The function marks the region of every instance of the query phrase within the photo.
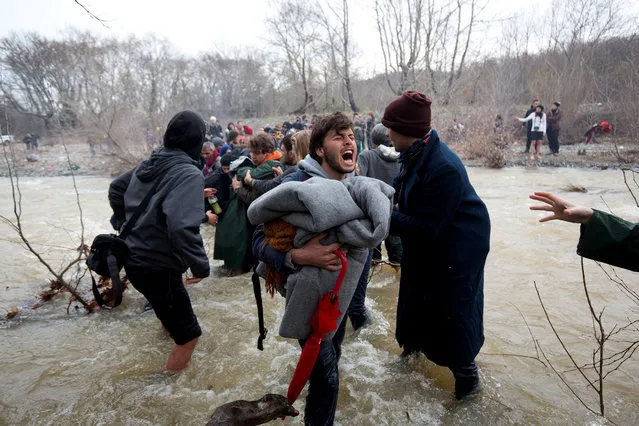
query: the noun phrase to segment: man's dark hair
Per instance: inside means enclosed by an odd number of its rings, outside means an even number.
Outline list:
[[[287,135],[281,140],[280,144],[284,146],[288,152],[293,152],[292,137],[294,135],[290,134],[288,135]]]
[[[249,143],[249,152],[255,152],[265,154],[271,153],[275,151],[275,146],[273,138],[268,134],[264,132],[259,132],[250,137]]]
[[[228,141],[229,143],[233,142],[238,136],[239,134],[240,133],[234,130],[232,131],[230,131],[228,135]]]
[[[316,150],[322,147],[327,134],[332,130],[338,133],[344,130],[349,129],[353,130],[354,126],[353,122],[348,116],[341,112],[336,112],[318,118],[318,120],[313,127],[310,140],[309,153],[312,158],[321,163],[321,158],[317,155]]]

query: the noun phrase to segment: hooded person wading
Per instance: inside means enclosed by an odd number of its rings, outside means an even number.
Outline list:
[[[403,252],[397,314],[396,339],[406,355],[420,350],[432,361],[451,370],[455,378],[455,395],[459,400],[480,390],[479,377],[474,360],[484,342],[483,325],[483,301],[484,267],[489,248],[490,222],[487,208],[476,193],[459,158],[440,140],[436,131],[431,128],[431,100],[419,92],[409,91],[387,105],[381,122],[389,129],[389,136],[396,150],[400,152],[401,172],[394,182],[396,208],[392,215],[390,232],[401,236]]]
[[[116,230],[120,230],[125,221],[129,220],[145,196],[159,180],[159,184],[147,207],[134,226],[126,241],[131,253],[124,269],[132,285],[149,300],[156,315],[175,343],[166,366],[169,371],[180,371],[188,364],[201,331],[181,276],[190,267],[193,276],[187,283],[196,283],[210,274],[210,268],[200,233],[200,224],[207,221],[202,200],[204,189],[204,178],[197,165],[205,137],[205,123],[195,112],[183,111],[174,116],[169,123],[164,138],[164,147],[158,149],[139,165],[114,180],[109,187],[109,201],[114,213],[110,222]]]

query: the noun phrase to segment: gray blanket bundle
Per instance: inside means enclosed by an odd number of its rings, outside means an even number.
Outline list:
[[[384,240],[389,230],[394,189],[382,182],[371,178],[355,176],[342,181],[316,177],[303,182],[291,182],[285,183],[265,194],[252,203],[248,210],[248,218],[253,225],[280,219],[295,226],[297,230],[293,247],[302,247],[318,233],[327,233],[321,244],[341,243],[347,250],[348,270],[339,294],[339,309],[342,314],[338,320],[338,324],[346,313],[364,266],[369,249],[374,248]],[[289,276],[286,285],[286,309],[278,332],[282,337],[304,339],[312,332],[310,321],[315,312],[320,298],[333,289],[339,273],[305,265]],[[333,332],[326,338],[332,338]]]

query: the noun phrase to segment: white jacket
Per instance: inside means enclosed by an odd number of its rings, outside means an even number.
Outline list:
[[[524,118],[517,118],[521,122],[527,122],[532,120],[532,125],[531,130],[546,133],[546,114],[543,112],[541,117],[537,116],[536,112],[532,112],[528,117]],[[536,126],[539,129],[535,129]]]

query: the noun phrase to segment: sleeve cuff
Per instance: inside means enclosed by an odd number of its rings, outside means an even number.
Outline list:
[[[284,266],[290,270],[295,270],[296,268],[292,260],[291,252],[290,251],[286,253],[284,260]]]

